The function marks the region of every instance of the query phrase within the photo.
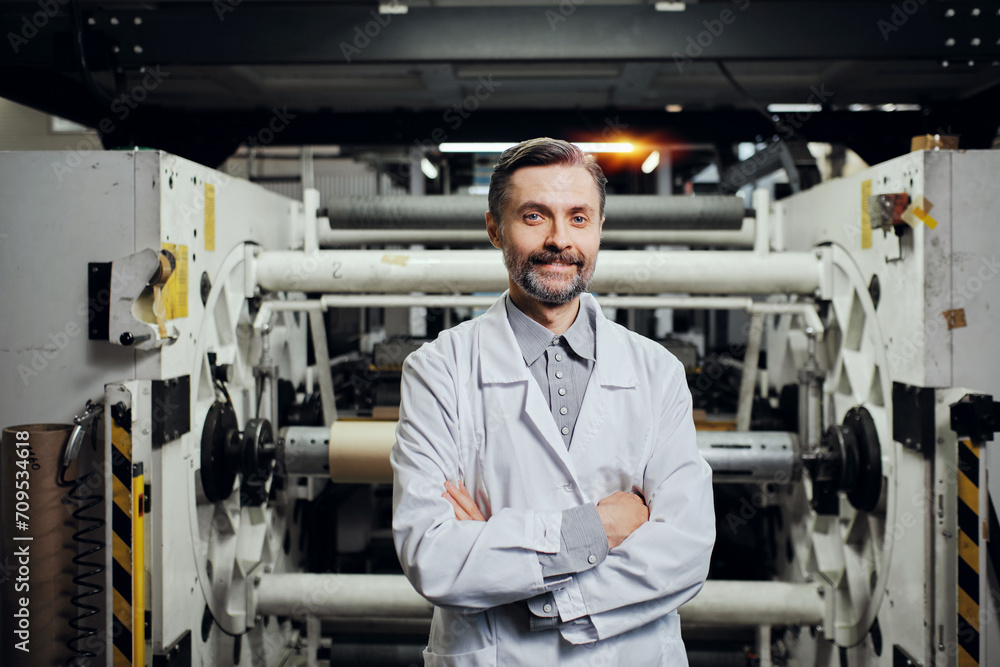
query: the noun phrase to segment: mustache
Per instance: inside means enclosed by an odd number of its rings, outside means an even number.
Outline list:
[[[528,257],[529,262],[536,264],[548,264],[555,263],[572,264],[582,268],[584,262],[581,256],[571,252],[560,253],[548,251],[540,251],[532,254]]]

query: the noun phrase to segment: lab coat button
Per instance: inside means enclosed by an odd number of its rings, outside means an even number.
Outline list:
[[[563,427],[561,430],[561,431],[563,435],[567,435],[569,434],[569,430],[568,427]]]
[[[591,554],[588,558],[588,562],[591,564],[595,564],[597,560],[597,559],[595,555]]]
[[[543,612],[547,613],[551,613],[552,609],[552,605],[550,604],[545,604],[543,607]]]

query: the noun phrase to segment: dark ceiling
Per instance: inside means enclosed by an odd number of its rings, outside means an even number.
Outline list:
[[[215,166],[242,143],[428,146],[442,141],[511,140],[543,134],[578,139],[724,145],[773,136],[847,144],[871,163],[906,151],[912,134],[959,133],[964,148],[987,147],[1000,124],[1000,13],[995,2],[726,0],[694,3],[602,2],[598,0],[451,2],[402,0],[381,12],[378,3],[218,0],[211,2],[74,2],[42,0],[0,4],[0,27],[9,44],[0,51],[0,96],[100,129],[106,146],[140,145],[160,148]],[[816,104],[817,111],[772,115],[765,106],[777,103]],[[889,104],[915,105],[906,110],[884,111]]]

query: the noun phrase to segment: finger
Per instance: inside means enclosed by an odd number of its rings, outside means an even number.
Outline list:
[[[450,485],[449,492],[455,500],[456,500],[472,519],[477,520],[486,521],[475,502],[464,485],[460,487],[448,482],[446,488]]]
[[[486,521],[485,517],[482,513],[478,505],[475,501],[471,494],[464,485],[464,483],[459,479],[459,488],[468,496],[471,507],[466,509],[470,509],[470,514],[473,519],[481,521]]]
[[[456,501],[447,491],[441,495],[451,504],[457,520],[470,520],[472,518]]]

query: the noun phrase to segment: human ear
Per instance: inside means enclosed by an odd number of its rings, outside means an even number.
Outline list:
[[[490,241],[493,246],[499,249],[502,249],[502,238],[497,221],[495,220],[490,212],[486,212],[485,216],[486,218],[486,226]]]

